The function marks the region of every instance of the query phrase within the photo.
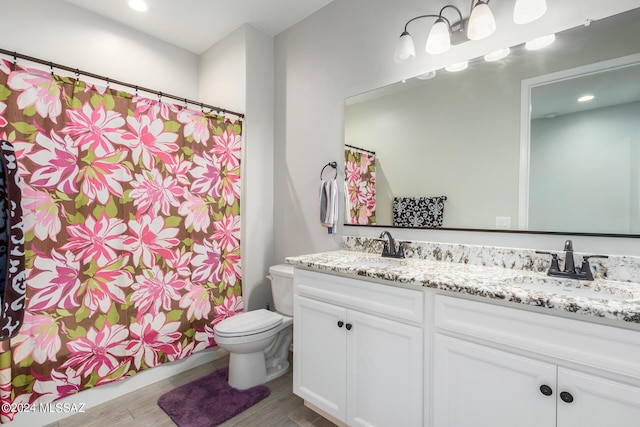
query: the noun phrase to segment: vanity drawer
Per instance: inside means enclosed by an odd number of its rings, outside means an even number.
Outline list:
[[[548,356],[604,369],[635,377],[640,379],[640,331],[626,329],[512,308],[442,295],[435,295],[434,326],[438,332],[452,332],[480,339],[485,343],[491,342]]]
[[[324,273],[315,272],[296,268],[294,276],[295,294],[338,305],[344,307],[358,310],[388,318],[408,321],[422,324],[424,317],[424,298],[422,290],[413,290],[367,281],[347,278]]]

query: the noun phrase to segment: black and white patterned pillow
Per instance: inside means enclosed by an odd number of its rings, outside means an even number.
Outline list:
[[[401,227],[410,227],[439,228],[443,227],[444,202],[448,199],[445,195],[436,197],[395,197],[393,201],[393,225]]]

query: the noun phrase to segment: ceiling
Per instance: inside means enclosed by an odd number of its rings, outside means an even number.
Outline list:
[[[132,10],[128,5],[126,0],[64,0],[70,3],[195,53],[200,54],[242,25],[248,24],[269,35],[274,36],[295,24],[330,3],[333,0],[147,0],[149,10],[143,13]]]

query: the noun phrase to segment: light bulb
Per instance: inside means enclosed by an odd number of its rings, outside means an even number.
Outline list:
[[[488,5],[481,1],[479,1],[473,9],[468,23],[467,36],[470,40],[478,40],[486,38],[495,32],[496,28],[496,25],[494,17]]]
[[[547,7],[546,0],[516,0],[514,10],[513,19],[515,24],[526,24],[534,21],[540,18],[546,13]]]
[[[427,53],[434,54],[444,53],[450,49],[451,44],[449,27],[442,18],[438,18],[432,27],[428,36],[425,49]]]
[[[407,59],[411,59],[415,58],[415,48],[413,40],[410,34],[405,31],[401,35],[397,43],[394,58],[395,63],[401,63],[406,61]]]

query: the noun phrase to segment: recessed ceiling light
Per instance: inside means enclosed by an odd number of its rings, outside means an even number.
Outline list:
[[[578,102],[587,102],[593,100],[595,98],[594,95],[585,95],[578,98]]]
[[[455,72],[462,71],[468,68],[468,61],[464,61],[458,63],[452,64],[444,68],[448,71],[451,72]]]
[[[485,61],[490,62],[498,61],[499,60],[504,58],[510,54],[510,48],[506,48],[500,49],[493,52],[489,53],[484,56]]]
[[[136,11],[141,12],[146,12],[148,9],[148,4],[143,0],[129,0],[128,5],[129,3],[129,7]]]
[[[555,41],[555,34],[549,35],[537,38],[530,41],[526,42],[525,46],[527,50],[536,50],[541,49],[548,46]]]
[[[557,113],[553,112],[551,113],[546,114],[545,113],[544,118],[551,119],[555,118],[559,115]]]

